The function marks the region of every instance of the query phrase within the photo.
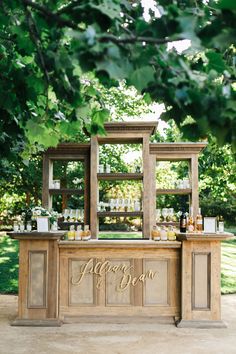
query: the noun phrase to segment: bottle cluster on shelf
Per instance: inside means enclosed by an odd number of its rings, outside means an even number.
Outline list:
[[[192,206],[190,209],[190,214],[184,211],[181,211],[180,216],[180,232],[186,233],[187,232],[192,233],[194,232],[199,233],[203,231],[203,218],[201,214],[201,208],[199,208],[198,213],[196,216],[196,218],[194,220]]]
[[[84,221],[84,209],[64,209],[62,213],[62,215],[64,219],[63,221],[66,222],[79,222],[83,223]]]
[[[68,241],[78,241],[82,240],[83,241],[88,241],[90,238],[91,240],[91,232],[89,226],[90,225],[85,225],[83,230],[81,225],[78,225],[76,229],[74,225],[71,225],[69,231],[68,230],[67,237]]]
[[[159,226],[154,225],[151,232],[151,236],[152,240],[157,241],[175,241],[176,239],[176,233],[177,231],[175,227],[171,226],[166,227],[166,226],[163,225],[159,227]]]
[[[141,211],[141,203],[139,199],[133,199],[135,200],[129,199],[118,198],[116,199],[111,199],[107,202],[99,202],[98,207],[98,211],[101,212],[111,211],[112,212],[137,212]]]

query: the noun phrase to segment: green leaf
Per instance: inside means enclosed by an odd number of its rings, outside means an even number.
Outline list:
[[[150,66],[145,66],[143,67],[138,69],[134,71],[130,78],[130,83],[134,85],[137,89],[137,90],[141,91],[148,86],[146,85],[154,80],[154,71],[152,67]]]
[[[235,0],[220,0],[218,3],[213,6],[214,7],[222,9],[228,9],[235,10],[236,8],[236,4]]]
[[[120,18],[120,14],[121,10],[120,4],[111,0],[104,0],[100,3],[102,4],[97,5],[90,3],[90,6],[96,9],[97,9],[104,14],[112,19],[119,18]]]
[[[208,64],[208,69],[210,70],[214,70],[218,72],[219,73],[223,73],[227,68],[227,67],[223,59],[221,54],[214,51],[210,51],[205,54],[209,61]]]
[[[115,79],[117,80],[122,79],[120,80],[127,78],[129,75],[132,69],[132,67],[128,60],[125,58],[123,58],[121,62],[117,63],[116,62],[116,61],[110,59],[101,61],[96,63],[97,69],[97,71],[106,71],[111,79]]]

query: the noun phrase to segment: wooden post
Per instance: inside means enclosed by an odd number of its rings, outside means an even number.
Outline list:
[[[150,183],[152,186],[152,178],[150,169],[149,148],[149,134],[145,134],[143,138],[143,151],[142,149],[143,157],[143,237],[149,238],[150,236],[150,224],[151,220],[150,215],[150,206],[151,202],[150,193]]]
[[[43,180],[42,199],[42,204],[44,208],[51,209],[52,207],[52,196],[50,196],[49,191],[50,186],[50,182],[52,182],[53,178],[53,164],[51,160],[47,155],[44,155],[43,158]]]
[[[156,224],[156,156],[154,155],[149,155],[150,163],[150,199],[149,203],[150,207],[150,228],[152,228],[152,226]]]
[[[195,220],[197,213],[198,215],[199,203],[198,182],[198,155],[196,154],[192,154],[191,159],[191,181],[192,187],[191,200],[193,211],[193,216]]]
[[[91,154],[90,175],[90,191],[91,189],[90,198],[90,226],[91,230],[92,238],[97,238],[98,236],[98,226],[97,209],[99,198],[98,182],[97,175],[99,158],[98,155],[99,151],[98,140],[96,136],[92,136],[94,137],[91,137]]]

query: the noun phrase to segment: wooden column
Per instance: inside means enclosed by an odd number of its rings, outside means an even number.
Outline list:
[[[8,233],[13,239],[18,239],[20,243],[19,262],[19,285],[18,308],[18,317],[12,323],[12,325],[19,326],[60,326],[59,313],[59,255],[58,240],[65,232],[55,232],[41,233],[36,231],[28,233]]]
[[[150,163],[150,198],[149,202],[150,210],[150,227],[151,229],[153,225],[156,225],[156,156],[154,155],[149,155]]]
[[[91,154],[90,175],[90,226],[91,230],[92,238],[97,238],[98,236],[98,227],[97,208],[99,200],[98,180],[97,177],[99,158],[98,154],[99,152],[99,148],[98,141],[96,136],[92,136],[91,139]]]
[[[150,166],[149,142],[149,134],[145,134],[143,138],[143,149],[142,154],[143,152],[143,237],[145,237],[149,238],[150,236],[150,224],[151,220],[150,215],[150,198],[150,185],[152,185],[153,179],[152,181],[153,176],[151,175]]]
[[[191,203],[193,210],[193,216],[195,220],[197,214],[198,214],[199,205],[199,201],[198,182],[198,156],[197,154],[193,154],[191,157],[191,170],[190,168],[191,174],[191,185],[192,183]]]
[[[53,164],[51,160],[47,155],[44,155],[43,158],[43,180],[42,199],[42,203],[43,207],[47,209],[51,209],[52,207],[52,196],[50,196],[49,191],[51,181],[52,183],[53,177]]]

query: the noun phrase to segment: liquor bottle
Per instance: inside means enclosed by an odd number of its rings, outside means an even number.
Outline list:
[[[192,206],[190,209],[190,215],[188,219],[187,228],[187,229],[189,233],[194,232],[195,228],[194,224],[193,211]]]
[[[70,241],[75,240],[75,227],[76,226],[72,225],[71,224],[70,229],[68,232],[68,240]]]
[[[185,233],[186,233],[187,223],[187,217],[185,212],[183,210],[180,216],[180,232]]]
[[[201,213],[201,209],[200,207],[197,215],[196,218],[196,224],[195,222],[196,227],[196,231],[198,232],[202,232],[203,228],[203,219]]]
[[[219,233],[224,233],[224,220],[223,216],[219,216],[218,229]]]

